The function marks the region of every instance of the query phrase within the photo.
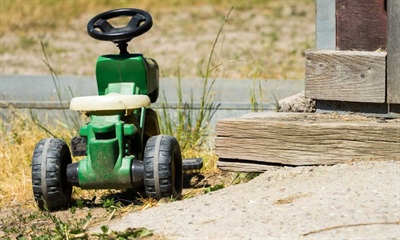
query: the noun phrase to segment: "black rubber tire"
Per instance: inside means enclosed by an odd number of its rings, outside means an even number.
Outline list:
[[[179,144],[174,137],[165,135],[159,135],[155,136],[152,136],[147,142],[144,152],[144,182],[145,192],[147,196],[158,200],[164,197],[171,197],[179,199],[181,197],[183,186],[183,180],[182,159]]]
[[[67,181],[67,165],[71,163],[71,156],[70,151],[64,140],[53,138],[49,138],[40,141],[35,148],[32,160],[32,187],[35,201],[40,209],[58,210],[63,208],[66,209],[70,203],[72,192],[72,184]]]

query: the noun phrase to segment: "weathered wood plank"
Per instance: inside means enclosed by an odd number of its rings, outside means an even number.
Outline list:
[[[317,50],[310,50],[306,52],[306,72],[305,76],[306,82],[306,97],[314,99],[343,101],[360,102],[367,102],[384,103],[386,100],[386,52],[380,52],[346,51]]]
[[[384,51],[386,48],[387,22],[387,15],[385,5],[386,0],[336,0],[336,46],[338,50],[353,50],[374,51],[380,48]]]
[[[236,160],[241,164],[247,161],[253,165],[257,162],[290,165],[298,165],[333,164],[346,162],[351,160],[400,158],[400,120],[394,120],[390,122],[380,123],[365,117],[351,115],[307,114],[270,113],[269,112],[246,115],[240,118],[226,119],[219,121],[216,127],[216,134],[215,145],[216,153],[221,160],[230,159],[231,162]]]
[[[387,57],[387,99],[388,103],[400,103],[400,0],[387,0],[388,16],[388,24],[387,47],[388,52]]]

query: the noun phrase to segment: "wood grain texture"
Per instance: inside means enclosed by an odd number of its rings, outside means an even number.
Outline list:
[[[336,44],[337,50],[353,50],[374,51],[380,48],[384,51],[386,48],[387,22],[387,16],[385,4],[385,0],[336,0]]]
[[[387,4],[388,12],[388,24],[387,47],[387,99],[388,103],[396,104],[400,104],[400,0],[388,0]]]
[[[367,102],[382,103],[386,102],[386,52],[343,51],[319,50],[310,50],[306,52],[306,72],[305,76],[306,82],[306,97],[314,99],[343,101],[360,102]]]
[[[318,165],[342,163],[352,160],[400,158],[400,120],[393,120],[393,122],[379,123],[368,118],[350,115],[333,117],[332,115],[320,114],[259,113],[246,116],[240,118],[226,119],[219,121],[216,127],[215,149],[218,156],[222,161],[219,165],[223,164],[229,159],[230,169],[237,171],[237,167],[232,167],[232,162],[237,161],[240,167],[246,161],[250,164],[257,164],[257,162],[290,165]]]

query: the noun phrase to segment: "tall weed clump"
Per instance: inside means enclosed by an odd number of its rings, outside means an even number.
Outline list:
[[[11,106],[2,113],[8,118],[0,118],[0,179],[0,207],[19,202],[26,202],[33,201],[31,174],[31,162],[32,156],[36,143],[41,139],[49,137],[49,133],[33,120],[28,112],[15,109]],[[51,126],[47,130],[50,131],[55,135],[62,136],[68,143],[71,138],[71,131],[62,125],[46,120],[41,125]]]
[[[178,65],[178,87],[177,92],[178,100],[175,114],[171,114],[170,110],[171,108],[166,99],[164,93],[160,121],[161,131],[166,134],[176,137],[181,147],[183,157],[197,157],[201,154],[207,168],[215,168],[216,156],[209,151],[203,151],[209,149],[209,143],[208,145],[209,135],[211,131],[210,127],[210,123],[215,113],[218,109],[219,105],[213,101],[212,89],[218,74],[218,68],[221,64],[220,63],[214,64],[214,56],[218,42],[224,26],[234,7],[231,7],[224,19],[214,40],[203,76],[203,81],[202,94],[197,106],[194,101],[193,96],[193,92],[190,93],[190,101],[186,102],[183,100],[180,73],[180,68]]]
[[[33,151],[37,143],[42,139],[52,137],[63,139],[68,143],[70,143],[71,138],[77,134],[79,130],[79,125],[82,120],[77,113],[68,115],[62,102],[60,81],[57,74],[50,64],[46,51],[45,46],[41,41],[41,45],[44,56],[43,62],[49,69],[57,95],[60,104],[62,108],[61,113],[61,117],[48,116],[44,115],[42,110],[40,118],[32,111],[24,110],[26,111],[16,109],[10,106],[3,112],[3,116],[8,116],[0,118],[0,164],[2,167],[0,169],[0,207],[15,202],[25,202],[33,200],[31,176],[31,164]],[[71,97],[73,97],[71,90],[70,92]]]

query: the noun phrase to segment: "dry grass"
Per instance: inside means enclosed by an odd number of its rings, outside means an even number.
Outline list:
[[[31,164],[32,154],[36,144],[40,140],[49,136],[49,134],[31,119],[29,112],[22,112],[11,107],[5,115],[9,117],[6,121],[0,119],[0,123],[1,127],[0,132],[1,141],[0,142],[0,157],[1,161],[0,176],[0,207],[20,203],[32,202],[33,198],[31,180]],[[62,125],[52,120],[47,122],[53,126],[50,129],[53,134],[64,138],[68,143],[71,138],[71,130],[66,128]],[[40,123],[46,125],[46,123]]]

